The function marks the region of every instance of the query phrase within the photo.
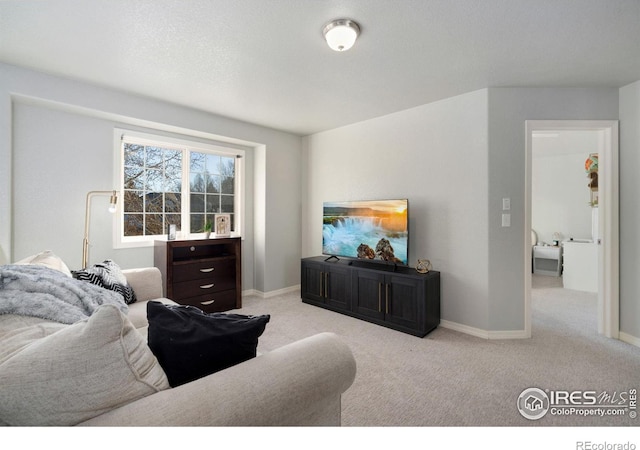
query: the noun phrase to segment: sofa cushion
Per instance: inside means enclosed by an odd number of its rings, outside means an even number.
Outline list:
[[[35,255],[32,255],[15,263],[17,265],[39,265],[51,268],[65,274],[69,277],[73,277],[70,270],[63,260],[56,255],[50,250],[46,250]]]
[[[144,337],[134,328],[127,318],[115,305],[103,305],[89,318],[71,325],[44,322],[39,324],[11,331],[4,335],[0,352],[0,423],[19,426],[46,425],[62,426],[76,424],[161,390],[169,388],[168,380],[157,360],[146,344]]]
[[[181,305],[168,305],[150,300],[147,305],[149,326],[148,331],[148,344],[166,373],[170,384],[173,387],[189,382],[255,357],[258,341],[270,319],[270,315],[252,316],[222,313],[205,313],[196,307]]]
[[[72,272],[73,277],[79,280],[87,281],[93,284],[97,285],[106,289],[114,291],[122,295],[126,304],[131,304],[137,301],[135,293],[127,281],[118,264],[111,260],[106,260],[101,263],[93,265],[92,267]]]

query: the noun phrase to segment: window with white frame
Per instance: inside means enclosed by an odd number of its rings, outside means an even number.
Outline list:
[[[239,236],[242,217],[242,164],[243,150],[164,137],[124,131],[119,130],[115,133],[119,140],[121,205],[118,223],[118,246],[146,245],[167,234],[169,225],[174,224],[185,239],[204,232],[206,223],[213,223],[215,214],[229,214],[231,221],[231,232]]]

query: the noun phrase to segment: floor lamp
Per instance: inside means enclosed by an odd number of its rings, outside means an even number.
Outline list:
[[[91,206],[91,199],[95,196],[110,196],[109,208],[109,212],[115,213],[117,201],[117,193],[114,189],[113,191],[91,191],[87,193],[86,200],[85,223],[83,245],[82,268],[84,269],[88,266],[89,242],[89,230]]]

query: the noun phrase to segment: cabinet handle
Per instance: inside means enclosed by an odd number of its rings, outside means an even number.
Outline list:
[[[328,296],[328,278],[329,274],[327,271],[325,274],[325,298],[329,297]]]
[[[210,284],[198,286],[202,289],[207,289],[211,288],[216,284],[212,283]]]
[[[389,284],[385,284],[385,314],[389,314]]]
[[[319,282],[320,286],[320,297],[323,297],[323,282],[324,272],[321,271],[320,274],[320,278]]]
[[[203,268],[198,270],[203,273],[208,273],[214,271],[215,268],[213,267],[209,268]]]
[[[206,301],[200,302],[201,305],[205,305],[205,306],[213,304],[216,301],[214,300],[209,300],[211,301]]]
[[[378,311],[380,312],[382,311],[381,306],[381,289],[382,285],[383,284],[379,283],[379,300]]]

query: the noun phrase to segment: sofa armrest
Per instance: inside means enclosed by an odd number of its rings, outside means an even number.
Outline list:
[[[356,371],[355,360],[348,346],[332,333],[321,333],[295,342],[232,367],[178,387],[156,393],[80,424],[96,426],[305,426],[316,425],[337,426],[341,425],[341,396],[353,383]]]
[[[155,267],[145,267],[147,268],[127,269],[122,270],[129,284],[133,289],[139,302],[156,299],[163,296],[163,289],[162,276],[160,270]]]

